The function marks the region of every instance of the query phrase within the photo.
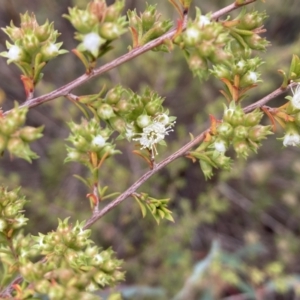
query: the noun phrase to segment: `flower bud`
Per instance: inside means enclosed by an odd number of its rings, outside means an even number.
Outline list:
[[[111,124],[112,128],[120,133],[121,133],[125,132],[126,128],[126,122],[120,117],[114,117],[109,120],[110,122],[110,126]]]
[[[253,34],[249,36],[245,36],[244,39],[244,40],[251,49],[258,50],[265,50],[267,45],[270,43],[264,38],[261,38],[259,35],[254,33],[255,34]]]
[[[266,136],[272,134],[271,130],[270,132],[271,127],[269,126],[258,125],[260,124],[256,125],[251,128],[250,128],[248,136],[252,141],[256,142],[266,138]]]
[[[255,84],[258,82],[259,82],[259,74],[253,71],[249,71],[241,77],[240,84],[243,87]]]
[[[249,154],[250,148],[248,144],[245,140],[235,140],[233,143],[233,145],[234,149],[237,154],[238,158],[239,157],[247,158],[247,157]]]
[[[107,120],[115,116],[114,111],[111,105],[105,103],[103,104],[97,109],[97,113],[100,118],[104,120]]]
[[[197,54],[192,54],[188,59],[188,64],[192,72],[196,74],[200,70],[207,70],[208,68],[208,64],[206,59],[201,57]]]
[[[266,17],[266,14],[264,13],[252,12],[251,13],[247,13],[240,19],[240,23],[238,26],[239,28],[247,30],[252,30],[257,28],[263,25],[263,21]]]
[[[213,173],[213,167],[207,162],[203,160],[200,160],[200,166],[203,173],[205,177],[205,179],[210,179],[212,177]]]
[[[109,104],[115,104],[119,102],[122,93],[122,89],[119,85],[118,87],[112,89],[108,91],[105,97],[105,101]]]
[[[230,70],[223,65],[217,65],[215,66],[214,64],[213,69],[211,72],[214,76],[220,79],[221,78],[225,78],[229,80],[232,78],[232,75]]]
[[[151,116],[152,116],[160,112],[161,110],[162,104],[162,100],[153,100],[155,101],[148,102],[145,107],[146,112]]]
[[[122,99],[116,104],[117,112],[121,114],[128,113],[131,107],[131,106],[127,100],[126,99]]]
[[[42,137],[44,135],[40,132],[43,130],[43,126],[42,126],[38,128],[30,127],[31,126],[27,126],[21,129],[20,130],[19,135],[22,140],[26,142],[31,142]]]
[[[156,20],[156,11],[155,6],[150,6],[152,5],[148,6],[144,13],[143,11],[141,16],[142,24],[144,32],[146,32],[150,29],[151,29],[154,24]]]
[[[222,123],[218,125],[217,129],[217,133],[222,137],[227,138],[231,137],[233,132],[233,128],[230,124],[226,122],[222,122]]]
[[[235,127],[234,132],[234,137],[237,139],[242,140],[247,138],[248,134],[248,128],[244,127],[246,126],[238,125],[239,126]]]
[[[142,115],[141,115],[137,118],[136,122],[139,127],[142,128],[147,127],[145,126],[151,125],[149,124],[153,121],[151,121],[151,117],[145,114]]]
[[[184,33],[183,38],[184,44],[187,46],[194,46],[200,43],[202,38],[202,34],[201,31],[197,25],[193,24],[189,26],[188,27]]]
[[[118,38],[123,32],[123,31],[117,24],[110,22],[106,22],[101,25],[99,33],[100,33],[101,37],[102,37],[107,40],[111,41]]]
[[[250,113],[246,114],[244,120],[244,125],[247,126],[251,126],[251,127],[258,124],[261,120],[263,116],[263,114],[258,108]]]
[[[203,57],[208,57],[215,52],[216,48],[215,47],[211,41],[203,41],[198,47],[199,54]]]
[[[29,54],[34,55],[37,50],[39,49],[40,45],[40,43],[37,37],[33,34],[27,34],[26,36],[25,34],[23,41],[23,45],[25,49]]]

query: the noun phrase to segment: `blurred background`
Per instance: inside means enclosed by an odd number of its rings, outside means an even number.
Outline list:
[[[173,211],[175,223],[164,221],[158,226],[150,215],[143,219],[139,208],[134,200],[128,199],[92,226],[94,241],[103,248],[112,247],[123,261],[127,279],[120,288],[124,293],[124,299],[282,299],[296,299],[300,292],[300,223],[300,151],[296,148],[283,149],[282,142],[277,140],[282,134],[279,128],[276,134],[263,143],[258,155],[250,157],[247,161],[236,159],[231,172],[218,172],[210,181],[205,181],[199,166],[186,159],[179,159],[157,174],[142,186],[140,190],[158,198],[171,197],[170,207]],[[91,214],[85,186],[72,175],[85,176],[87,169],[76,163],[62,164],[66,156],[65,140],[69,133],[66,121],[81,119],[81,112],[65,99],[57,99],[29,111],[27,124],[33,126],[45,125],[44,137],[31,146],[41,158],[30,163],[4,155],[0,162],[0,184],[13,188],[20,186],[30,201],[26,214],[30,220],[26,230],[34,234],[47,232],[57,227],[57,219],[71,216],[72,220],[86,220]],[[177,119],[175,130],[168,138],[168,148],[160,148],[158,160],[168,156],[189,140],[189,133],[197,134],[207,127],[209,113],[220,117],[225,101],[219,91],[222,84],[213,78],[202,83],[190,73],[181,50],[176,47],[172,53],[149,52],[85,84],[72,92],[78,95],[98,93],[104,85],[109,89],[118,84],[138,92],[148,85],[165,98],[165,105]],[[298,0],[273,0],[249,5],[247,9],[266,10],[269,17],[266,22],[266,36],[272,45],[263,56],[265,63],[260,69],[264,82],[251,92],[244,104],[251,104],[281,85],[278,69],[288,70],[292,54],[300,55],[300,6]],[[15,25],[19,25],[19,14],[27,11],[35,13],[39,23],[43,24],[47,18],[55,23],[55,27],[61,34],[59,41],[63,41],[63,48],[71,51],[77,44],[73,37],[74,30],[68,21],[61,17],[69,6],[85,7],[88,0],[2,0],[0,4],[0,27],[6,27],[12,19]],[[123,153],[108,161],[103,169],[102,183],[110,186],[111,191],[122,192],[148,170],[144,162],[132,154],[133,146],[120,142],[119,146]],[[43,81],[37,86],[36,97],[49,92],[69,82],[84,73],[84,66],[71,52],[60,56],[46,66]],[[12,108],[14,101],[23,102],[25,97],[18,69],[12,64],[8,66],[5,58],[0,58],[0,103],[4,111]],[[98,61],[100,66],[127,52],[127,47],[131,44],[129,32],[114,44],[114,49]],[[200,7],[203,14],[215,11],[231,3],[227,0],[194,0],[192,5]],[[170,18],[176,22],[177,14],[168,1],[147,0],[149,4],[157,2],[163,19]],[[146,2],[139,0],[126,0],[126,10],[135,8],[142,12]],[[0,52],[5,50],[6,35],[0,31]],[[283,95],[271,102],[270,106],[278,106],[285,101]],[[108,5],[114,1],[107,0]]]

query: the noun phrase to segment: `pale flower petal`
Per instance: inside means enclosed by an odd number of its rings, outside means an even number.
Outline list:
[[[293,97],[291,101],[292,106],[297,109],[300,109],[300,84],[298,84],[296,88],[295,89],[294,91],[292,88],[293,96]]]
[[[300,143],[300,135],[296,133],[288,133],[284,136],[283,143],[283,144],[285,147],[290,146],[298,146]]]

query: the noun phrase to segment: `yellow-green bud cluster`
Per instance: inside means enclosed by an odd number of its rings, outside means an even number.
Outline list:
[[[63,16],[68,19],[77,31],[75,34],[75,38],[81,42],[76,49],[85,54],[86,54],[87,58],[94,60],[104,54],[107,49],[108,44],[112,41],[116,39],[126,31],[125,27],[127,23],[125,16],[120,16],[124,6],[124,0],[120,0],[109,6],[108,7],[105,0],[96,0],[89,3],[85,10],[78,9],[77,7],[69,8],[69,14]]]
[[[261,82],[260,78],[260,74],[256,71],[258,67],[262,65],[262,61],[259,57],[249,58],[240,58],[237,56],[236,58],[231,60],[229,64],[228,63],[222,64],[214,65],[212,70],[209,72],[219,79],[223,79],[224,78],[228,80],[233,83],[236,75],[238,75],[240,79],[239,84],[239,88],[244,88],[252,85]]]
[[[60,35],[54,28],[53,23],[51,23],[47,20],[43,25],[39,25],[34,14],[29,15],[27,12],[20,15],[21,19],[20,27],[17,27],[12,23],[4,29],[2,29],[9,37],[13,43],[6,42],[6,45],[9,51],[0,53],[1,56],[8,58],[8,63],[12,62],[19,66],[23,73],[30,78],[34,79],[35,84],[42,76],[40,72],[45,63],[59,55],[68,52],[65,50],[59,50],[63,43],[56,43],[56,38]]]
[[[233,102],[229,104],[229,108],[225,108],[223,119],[223,121],[217,128],[217,134],[233,145],[235,152],[236,150],[237,155],[245,158],[252,152],[256,152],[260,145],[262,140],[266,138],[266,136],[272,134],[270,126],[264,126],[259,124],[263,115],[263,113],[257,109],[247,114],[243,110],[240,105],[235,105],[237,104]]]
[[[257,29],[260,29],[260,32],[263,32],[262,28],[263,26],[263,22],[267,16],[265,12],[259,12],[255,11],[251,12],[247,12],[246,9],[243,9],[237,18],[235,18],[232,22],[237,24],[235,26],[229,27],[229,31],[232,37],[237,40],[240,45],[244,48],[249,48],[255,50],[265,50],[269,43],[266,39],[261,37],[257,31]]]
[[[43,126],[36,128],[27,126],[19,128],[24,125],[28,108],[19,109],[16,104],[14,109],[12,109],[5,117],[0,111],[0,153],[3,153],[6,148],[11,154],[24,159],[30,162],[32,159],[39,158],[35,153],[30,150],[29,143],[42,137]]]
[[[2,237],[10,238],[14,235],[16,230],[22,227],[26,224],[28,219],[22,214],[24,205],[27,202],[24,197],[20,195],[20,189],[17,189],[10,191],[3,187],[0,187],[0,232]],[[1,248],[0,251],[1,253]]]
[[[112,250],[110,249],[103,251],[99,248],[94,246],[89,246],[92,242],[89,238],[91,231],[83,228],[85,224],[77,222],[75,227],[68,223],[68,218],[63,221],[59,220],[58,230],[50,232],[46,235],[40,234],[32,238],[34,242],[32,248],[37,249],[38,253],[46,256],[47,260],[34,263],[25,258],[20,258],[20,272],[26,282],[30,283],[30,287],[25,284],[22,287],[27,296],[40,294],[44,294],[53,299],[96,299],[92,292],[107,286],[112,286],[119,281],[124,279],[124,275],[120,268],[121,262],[115,258]]]
[[[174,41],[182,48],[186,50],[186,58],[189,66],[194,75],[200,78],[204,78],[208,77],[207,66],[208,61],[215,63],[223,62],[231,58],[231,54],[224,48],[225,44],[229,42],[229,36],[227,30],[224,30],[223,26],[219,23],[211,20],[209,15],[205,16],[201,15],[201,11],[197,8],[195,20],[189,21],[185,32]]]
[[[160,21],[160,13],[157,12],[156,5],[150,5],[146,4],[146,10],[138,16],[136,10],[132,11],[128,11],[128,18],[133,40],[133,47],[141,46],[154,39],[162,35],[168,31],[172,26],[172,22],[169,20]],[[163,50],[163,48],[160,49]]]
[[[69,122],[68,124],[71,130],[71,134],[66,140],[72,143],[73,147],[67,147],[68,153],[67,157],[65,161],[75,161],[80,162],[84,164],[89,167],[91,166],[91,160],[90,153],[92,152],[96,155],[97,161],[100,161],[102,157],[106,157],[114,155],[121,152],[115,149],[115,145],[107,141],[111,135],[112,131],[108,128],[104,129],[101,128],[99,122],[95,119],[87,120],[83,118],[81,124],[77,124],[73,122]]]
[[[216,121],[214,125],[214,128],[209,136],[195,151],[191,151],[190,155],[200,161],[200,166],[206,178],[210,178],[213,174],[213,168],[221,168],[227,171],[231,166],[231,159],[225,156],[225,153],[231,144],[232,145],[238,157],[247,158],[251,152],[257,152],[257,150],[261,145],[261,141],[271,134],[272,135],[271,126],[264,126],[259,124],[264,114],[258,109],[246,114],[240,106],[234,102],[231,102],[228,108],[226,106],[224,113],[222,122]]]

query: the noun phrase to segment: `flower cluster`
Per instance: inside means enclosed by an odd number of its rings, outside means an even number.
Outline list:
[[[77,31],[74,38],[81,42],[76,49],[80,52],[73,52],[82,60],[84,64],[90,63],[94,61],[108,50],[109,50],[109,44],[116,39],[126,31],[125,26],[127,24],[125,16],[119,16],[124,6],[124,0],[119,0],[107,7],[105,0],[95,0],[88,4],[85,10],[78,9],[77,7],[69,8],[69,14],[63,16],[69,20]],[[80,55],[81,52],[84,56]]]
[[[13,43],[5,42],[9,51],[0,53],[0,55],[7,58],[9,63],[13,62],[20,68],[24,76],[30,80],[30,84],[28,83],[25,87],[27,94],[33,91],[34,86],[42,77],[41,71],[47,62],[61,54],[65,53],[68,51],[60,49],[63,43],[56,43],[57,38],[60,34],[54,29],[53,23],[49,23],[48,20],[42,25],[38,24],[34,15],[30,15],[26,12],[23,16],[21,13],[21,22],[20,27],[17,27],[12,23],[3,30],[9,37]]]
[[[152,158],[158,154],[156,146],[158,144],[166,145],[164,140],[166,135],[173,131],[172,127],[173,127],[176,121],[170,121],[170,118],[165,114],[161,114],[156,117],[152,120],[151,120],[149,124],[142,128],[142,133],[133,133],[129,125],[126,133],[129,138],[133,136],[139,136],[131,139],[134,141],[138,141],[141,146],[141,150],[144,149],[148,149],[152,154]],[[147,117],[144,118],[148,119]]]
[[[298,83],[295,88],[291,88],[292,92],[292,96],[287,96],[286,99],[290,100],[287,104],[280,109],[280,112],[284,114],[286,117],[284,121],[285,125],[284,127],[285,131],[285,134],[283,138],[279,138],[283,140],[283,144],[285,147],[290,146],[300,146],[300,83]]]
[[[175,41],[179,46],[185,50],[187,62],[193,74],[201,79],[205,79],[209,75],[208,70],[208,62],[218,63],[223,62],[231,58],[231,54],[224,47],[229,40],[229,36],[227,30],[225,30],[221,24],[212,20],[211,19],[210,15],[201,15],[200,9],[196,8],[196,17],[194,21],[189,20],[186,31],[180,36],[175,39]]]
[[[67,157],[65,161],[77,161],[82,163],[88,167],[92,169],[96,168],[101,160],[121,152],[115,149],[115,145],[107,141],[112,133],[108,128],[104,129],[101,128],[99,122],[95,119],[88,121],[83,118],[81,124],[77,124],[73,122],[68,123],[72,133],[70,135],[67,140],[72,143],[73,147],[67,146],[68,153]]]
[[[22,227],[26,224],[28,219],[23,216],[22,212],[23,207],[26,202],[25,197],[20,195],[20,189],[16,189],[12,191],[8,191],[8,190],[0,186],[0,233],[8,238],[12,237],[16,230]]]
[[[3,153],[6,148],[11,154],[24,159],[30,161],[39,157],[33,152],[32,152],[29,146],[29,143],[43,136],[42,135],[43,126],[36,128],[28,126],[19,128],[24,125],[28,108],[24,108],[20,109],[16,104],[14,108],[5,117],[0,110],[0,153]]]
[[[125,138],[130,141],[138,141],[142,149],[148,149],[153,155],[157,154],[156,144],[163,145],[165,136],[168,135],[175,123],[175,117],[169,116],[169,112],[162,105],[164,100],[156,93],[147,88],[141,95],[137,94],[130,90],[117,86],[107,92],[104,98],[100,98],[100,94],[79,97],[79,102],[85,104],[102,120],[111,128],[120,133],[118,139]],[[81,136],[77,139],[83,139]]]
[[[124,274],[120,269],[121,261],[115,259],[113,251],[109,249],[104,251],[95,246],[89,246],[92,242],[89,238],[91,232],[83,228],[84,224],[76,223],[75,227],[68,223],[68,218],[63,221],[59,220],[59,224],[56,231],[52,231],[45,235],[40,233],[39,236],[32,236],[34,242],[32,248],[36,249],[41,254],[47,257],[46,261],[33,262],[26,258],[20,258],[20,272],[26,282],[30,282],[30,287],[24,289],[23,294],[32,295],[37,294],[46,294],[52,299],[93,299],[91,292],[107,286],[111,286],[124,278]]]
[[[260,110],[255,110],[247,114],[243,110],[241,106],[232,101],[229,106],[224,109],[223,121],[218,121],[214,118],[210,132],[203,143],[194,151],[190,152],[191,156],[199,159],[201,168],[206,178],[210,178],[213,173],[213,168],[217,168],[230,169],[230,158],[225,156],[225,153],[231,144],[232,145],[238,157],[247,158],[251,152],[257,152],[257,150],[261,145],[261,141],[267,137],[265,136],[272,134],[271,130],[271,126],[264,126],[259,124],[262,118],[263,114]]]

